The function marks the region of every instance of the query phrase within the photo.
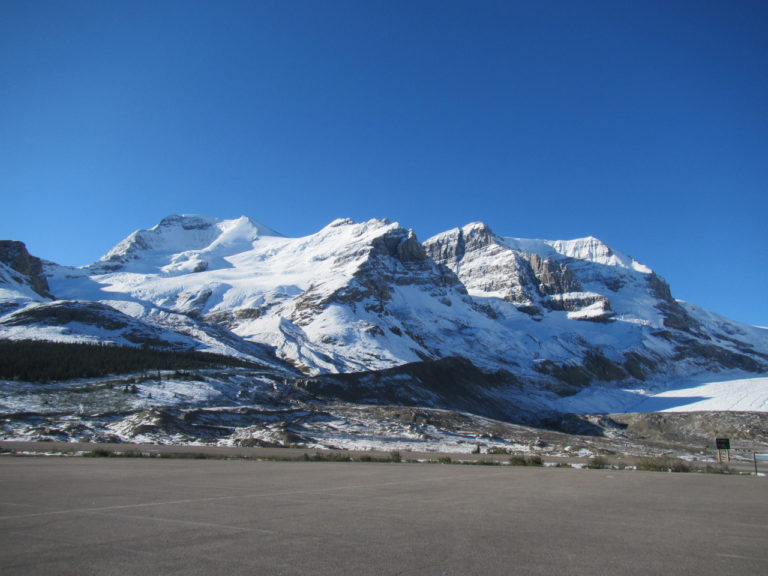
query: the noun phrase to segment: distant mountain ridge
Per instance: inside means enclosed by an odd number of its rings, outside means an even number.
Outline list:
[[[533,240],[500,237],[482,222],[447,231],[420,243],[414,233],[384,219],[358,223],[340,218],[313,235],[290,239],[247,217],[229,220],[193,215],[173,215],[151,229],[135,231],[91,266],[72,268],[36,259],[18,242],[0,242],[0,338],[103,342],[213,351],[243,358],[289,364],[308,375],[380,370],[426,360],[463,356],[488,373],[506,374],[509,385],[547,391],[561,398],[597,385],[634,387],[728,371],[768,373],[768,331],[740,324],[674,299],[667,283],[646,266],[592,237],[565,241]]]

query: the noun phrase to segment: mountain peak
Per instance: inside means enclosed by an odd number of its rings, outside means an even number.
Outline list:
[[[599,239],[591,235],[585,237],[568,240],[550,240],[503,237],[503,244],[509,249],[527,254],[535,254],[542,258],[565,258],[590,262],[606,266],[629,269],[646,274],[652,273],[651,269],[640,263],[630,256],[615,250]]]
[[[641,264],[631,257],[615,250],[594,236],[587,237],[564,241],[551,241],[547,243],[559,254],[579,260],[587,260],[599,264],[631,269],[643,273],[650,274],[653,270]]]
[[[476,221],[465,225],[461,228],[464,233],[466,233],[474,231],[492,233],[491,228],[485,223],[481,221]]]
[[[246,250],[259,236],[281,236],[279,233],[245,216],[229,220],[191,214],[168,215],[152,228],[137,230],[115,246],[99,261],[99,265],[114,268],[118,268],[133,260],[145,259],[150,254],[154,255],[151,260],[161,259],[160,265],[165,264],[170,256],[181,253],[208,251],[226,246],[234,248],[239,246]]]
[[[325,227],[328,228],[335,228],[343,226],[353,225],[354,221],[349,218],[337,218]]]
[[[255,231],[258,236],[282,236],[281,234],[255,220],[243,215],[238,218],[229,220],[194,214],[185,214],[177,215],[173,214],[165,217],[155,226],[149,230],[180,228],[186,230],[204,230],[215,227],[224,232],[235,229]]]
[[[180,227],[187,230],[208,228],[220,220],[219,219],[195,214],[172,214],[164,218],[150,230],[155,230],[161,228],[167,228]]]

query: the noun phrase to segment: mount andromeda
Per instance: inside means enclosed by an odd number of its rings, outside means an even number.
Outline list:
[[[537,425],[557,414],[623,413],[656,398],[658,409],[675,407],[658,399],[673,389],[719,381],[741,381],[762,389],[752,404],[734,405],[732,409],[767,412],[768,330],[731,321],[694,305],[675,300],[667,283],[648,267],[592,237],[563,241],[519,239],[499,236],[483,223],[472,223],[420,242],[412,231],[383,219],[359,223],[340,218],[311,236],[290,239],[247,217],[231,220],[187,215],[167,217],[154,227],[132,233],[94,264],[76,269],[32,257],[20,241],[0,241],[0,341],[50,341],[126,346],[157,350],[210,352],[259,365],[259,378],[236,369],[240,395],[222,392],[225,382],[200,384],[196,393],[175,391],[188,403],[161,402],[160,388],[138,405],[131,418],[211,406],[211,399],[228,410],[266,404],[255,381],[269,382],[270,403],[333,398],[349,407],[401,406],[465,413],[502,422]],[[125,420],[111,432],[125,439]],[[284,431],[291,419],[278,418]],[[205,399],[194,396],[207,385]],[[6,393],[5,412],[13,409]]]

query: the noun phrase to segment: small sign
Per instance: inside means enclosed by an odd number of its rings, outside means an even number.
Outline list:
[[[719,450],[729,450],[731,449],[730,444],[730,439],[728,438],[716,438],[716,448]]]

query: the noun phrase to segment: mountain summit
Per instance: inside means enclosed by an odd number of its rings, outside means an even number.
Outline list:
[[[359,223],[340,218],[313,235],[290,239],[247,217],[231,220],[174,214],[149,229],[135,231],[94,264],[80,268],[64,267],[23,254],[15,243],[0,253],[0,338],[110,342],[181,349],[190,348],[289,364],[309,375],[382,369],[423,361],[462,356],[486,372],[504,373],[509,383],[567,397],[596,386],[649,386],[673,379],[689,379],[718,371],[768,373],[768,331],[731,321],[673,298],[668,284],[646,266],[592,237],[566,241],[532,240],[499,236],[481,222],[444,232],[420,243],[413,231],[383,219]]]
[[[244,216],[234,220],[224,220],[195,215],[173,215],[165,218],[153,228],[146,230],[137,230],[119,243],[98,261],[102,269],[107,270],[152,266],[167,267],[167,271],[194,272],[207,267],[206,256],[220,255],[228,252],[235,253],[246,250],[259,236],[280,236],[277,232]]]

